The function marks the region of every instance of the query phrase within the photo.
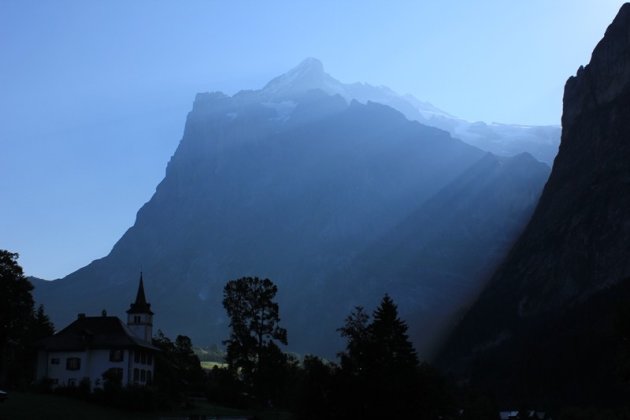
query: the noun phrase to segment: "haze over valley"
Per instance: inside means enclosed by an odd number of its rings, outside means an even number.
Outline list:
[[[333,355],[339,343],[335,330],[354,305],[375,303],[386,292],[399,302],[403,314],[414,317],[412,335],[427,357],[456,314],[478,293],[486,278],[527,222],[550,169],[525,152],[510,157],[496,156],[452,137],[448,132],[411,121],[395,109],[368,99],[396,102],[401,109],[409,103],[385,89],[362,85],[343,85],[324,72],[322,63],[311,57],[257,91],[242,91],[230,97],[218,92],[197,95],[181,141],[153,198],[139,210],[136,222],[117,243],[109,255],[54,283],[39,283],[34,296],[49,309],[60,325],[97,306],[123,311],[141,266],[147,286],[153,290],[153,306],[165,316],[160,325],[166,333],[180,330],[197,342],[217,345],[227,332],[227,319],[220,304],[225,281],[247,275],[269,277],[280,286],[279,302],[291,334],[290,350]],[[430,108],[426,105],[416,112],[419,119]]]
[[[42,398],[51,398],[79,419],[95,407],[172,416],[331,419],[365,418],[597,420],[627,418],[630,398],[630,122],[630,4],[613,1],[510,4],[489,0],[447,10],[436,2],[378,7],[351,2],[330,8],[253,5],[243,12],[221,2],[114,5],[112,9],[74,4],[61,7],[0,5],[0,26],[13,42],[0,41],[12,66],[0,66],[1,80],[14,82],[0,99],[0,176],[5,177],[0,214],[0,334],[0,419],[44,405]],[[70,408],[72,399],[86,403],[83,409]],[[506,119],[496,123],[490,112]]]

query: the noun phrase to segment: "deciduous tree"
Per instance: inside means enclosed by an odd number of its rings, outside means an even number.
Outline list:
[[[270,374],[277,367],[282,367],[286,362],[286,358],[276,343],[287,344],[287,331],[279,326],[280,321],[278,304],[274,301],[277,291],[277,287],[270,279],[261,279],[257,277],[245,277],[230,281],[225,285],[223,304],[229,318],[231,331],[229,339],[224,342],[227,346],[226,360],[231,371],[241,377],[246,385],[250,386],[255,392],[262,393],[269,384]]]

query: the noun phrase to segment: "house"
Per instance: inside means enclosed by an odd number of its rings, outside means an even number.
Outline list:
[[[150,385],[154,377],[155,355],[158,349],[151,344],[153,313],[145,295],[142,275],[141,273],[136,299],[127,311],[127,323],[114,316],[108,316],[105,312],[100,316],[88,316],[79,313],[76,320],[56,334],[41,341],[38,353],[37,368],[37,380],[49,379],[54,387],[79,385],[82,381],[89,380],[91,388],[99,388],[103,386],[105,372],[110,377],[117,377],[123,385],[135,384],[142,385]]]

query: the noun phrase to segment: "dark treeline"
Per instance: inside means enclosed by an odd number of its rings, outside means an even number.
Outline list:
[[[224,290],[224,305],[230,318],[231,335],[226,343],[228,369],[216,367],[208,374],[207,399],[217,403],[259,408],[281,407],[304,419],[369,418],[394,418],[399,417],[425,419],[498,419],[499,409],[488,398],[468,392],[460,393],[436,370],[426,363],[421,363],[408,337],[406,323],[399,318],[396,303],[386,294],[371,315],[361,307],[356,307],[347,317],[338,331],[346,341],[345,349],[338,353],[339,363],[334,363],[308,354],[301,361],[282,352],[278,346],[287,344],[287,331],[280,327],[279,307],[273,300],[278,289],[270,280],[248,277],[228,282]]]
[[[489,392],[489,387],[474,389],[467,384],[456,383],[426,362],[420,361],[407,333],[407,324],[399,317],[396,303],[386,294],[371,313],[360,307],[354,308],[337,331],[346,342],[335,362],[310,355],[299,358],[281,350],[290,340],[290,333],[281,326],[280,309],[275,300],[277,289],[272,280],[246,277],[228,282],[225,286],[223,304],[230,320],[230,335],[226,340],[225,365],[204,370],[189,338],[181,335],[172,340],[159,331],[152,343],[161,350],[157,355],[155,379],[149,387],[123,386],[118,376],[103,373],[103,389],[91,389],[89,381],[70,388],[56,388],[54,392],[74,396],[98,403],[133,410],[165,410],[190,405],[193,400],[206,399],[213,403],[259,412],[272,409],[285,411],[301,419],[379,418],[456,419],[498,419],[500,409],[522,409],[519,418],[529,418],[524,414],[533,408],[545,410],[549,419],[630,419],[624,405],[613,411],[586,405],[566,408],[549,401],[541,405],[538,398],[523,398],[517,405],[513,400],[510,407],[500,407],[493,395],[506,402],[497,392]],[[35,309],[31,294],[32,286],[24,276],[15,254],[0,250],[0,351],[0,387],[11,389],[51,391],[50,385],[33,383],[38,340],[52,334],[54,330],[42,307]],[[624,384],[629,383],[630,350],[629,341],[630,310],[624,305],[611,322],[611,329],[620,340],[611,360],[618,368],[617,375]],[[551,376],[539,375],[540,386],[527,386],[547,394],[563,380],[556,367],[548,367]],[[574,375],[588,375],[588,360],[585,359]],[[600,378],[599,387],[605,385],[606,378]],[[580,321],[579,325],[590,325],[594,323]],[[597,349],[594,339],[590,348]],[[600,307],[595,313],[605,313]],[[212,352],[221,353],[216,347]]]
[[[613,409],[610,404],[592,405],[593,400],[582,392],[583,403],[570,405],[529,395],[513,395],[509,400],[503,395],[482,384],[456,383],[426,362],[420,361],[407,335],[407,325],[398,315],[397,306],[387,294],[371,314],[362,307],[355,307],[337,331],[345,340],[345,348],[340,349],[336,363],[309,354],[300,359],[284,352],[280,348],[290,340],[290,333],[281,327],[280,309],[274,299],[278,288],[270,280],[247,277],[229,282],[225,286],[223,303],[230,319],[231,335],[225,342],[227,368],[217,367],[202,374],[189,342],[183,337],[186,351],[164,351],[163,362],[177,365],[176,358],[186,353],[190,368],[169,370],[183,375],[189,393],[205,395],[209,401],[220,404],[259,410],[273,408],[287,410],[302,419],[375,418],[460,419],[498,419],[500,410],[519,410],[518,418],[542,418],[529,416],[534,408],[546,419],[572,420],[623,419],[630,418],[626,403]],[[615,375],[600,379],[599,386],[608,389],[604,381],[616,381],[619,375],[627,383],[630,354],[629,337],[630,311],[625,306],[610,319],[610,327],[622,343],[613,361],[618,368]],[[572,377],[550,366],[548,375],[541,374],[542,370],[534,366],[533,372],[538,372],[538,387],[529,383],[528,388],[552,395],[551,388],[572,378],[585,377],[574,383],[582,383],[589,378],[589,366],[595,364],[600,346],[593,341],[590,363],[587,359],[574,368]],[[515,359],[514,368],[523,370],[523,366]],[[510,372],[490,372],[495,375],[509,375]],[[532,344],[541,341],[532,336]],[[581,321],[580,326],[593,324]],[[564,346],[558,346],[559,351],[565,351]],[[491,371],[493,366],[485,365]]]

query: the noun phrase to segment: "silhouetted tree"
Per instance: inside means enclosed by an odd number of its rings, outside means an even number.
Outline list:
[[[223,305],[229,317],[231,331],[229,339],[224,342],[227,346],[226,361],[232,374],[239,376],[248,387],[261,398],[270,398],[279,387],[275,381],[278,369],[286,364],[286,357],[275,342],[287,344],[287,331],[278,325],[280,320],[278,304],[273,300],[277,292],[277,287],[270,279],[260,279],[256,277],[245,277],[227,282],[224,291]]]
[[[373,340],[369,327],[369,316],[361,306],[357,306],[345,320],[344,326],[338,329],[339,334],[346,339],[346,349],[338,354],[340,360],[341,368],[337,376],[339,386],[334,388],[334,404],[338,410],[339,417],[364,417],[369,414],[372,385],[370,381],[369,367],[371,363]]]
[[[178,335],[174,342],[164,335],[162,331],[158,330],[157,336],[153,338],[153,345],[162,351],[156,354],[155,379],[155,384],[161,394],[167,396],[177,402],[184,401],[186,393],[200,393],[205,392],[205,376],[198,357],[194,354],[190,338],[186,336]]]
[[[372,338],[374,345],[373,363],[380,368],[379,369],[392,375],[400,376],[414,371],[418,366],[418,358],[416,352],[411,343],[407,334],[408,327],[405,322],[398,317],[397,307],[391,298],[386,293],[373,315],[373,321],[369,327],[369,333]]]
[[[296,413],[300,419],[318,419],[335,418],[337,401],[338,396],[342,392],[336,388],[337,371],[337,367],[333,364],[322,361],[319,357],[306,355],[303,361],[302,375],[300,387],[300,394],[296,409]]]
[[[370,345],[368,351],[370,363],[367,368],[368,381],[372,384],[373,404],[372,412],[385,416],[397,415],[415,411],[420,396],[416,394],[418,387],[418,359],[415,351],[407,335],[407,324],[398,317],[397,307],[389,296],[385,295],[373,315],[373,320],[369,327]]]
[[[478,390],[466,389],[466,393],[460,399],[459,407],[463,410],[460,417],[463,420],[500,420],[500,411],[495,401],[489,396],[479,392]]]
[[[369,316],[365,312],[363,307],[357,306],[345,320],[345,325],[337,330],[342,337],[346,338],[346,350],[339,353],[342,368],[347,372],[357,374],[365,370],[370,346],[372,339],[368,326]]]
[[[36,311],[29,318],[21,340],[19,341],[14,359],[17,369],[13,369],[15,380],[20,379],[24,384],[28,383],[35,378],[36,361],[38,349],[37,344],[43,338],[48,337],[54,334],[54,326],[45,312],[43,305],[39,305]]]
[[[447,388],[437,373],[426,365],[420,366],[416,352],[408,337],[406,323],[399,318],[397,307],[389,296],[385,295],[372,315],[372,322],[362,307],[356,307],[346,319],[343,327],[338,330],[347,340],[345,352],[340,353],[341,365],[337,383],[341,384],[336,393],[336,401],[333,405],[338,407],[338,417],[349,417],[364,418],[368,417],[389,418],[409,416],[416,418],[435,418],[449,410],[450,399]]]
[[[54,326],[52,322],[44,310],[44,306],[40,304],[36,312],[33,320],[31,333],[35,340],[47,337],[54,334]]]
[[[212,402],[224,405],[243,407],[247,406],[249,402],[243,392],[243,384],[227,369],[215,365],[208,374],[207,387],[206,391],[208,400]]]
[[[53,333],[54,329],[41,305],[35,313],[33,299],[31,294],[33,287],[23,274],[23,270],[17,262],[18,254],[4,250],[0,250],[0,385],[16,385],[20,383],[28,383],[33,377],[34,358],[36,354],[35,347],[36,341]]]
[[[197,391],[202,389],[204,385],[204,373],[198,356],[194,353],[191,339],[188,336],[178,335],[175,341],[175,359],[177,363],[179,372],[181,374],[187,388],[192,391]]]

